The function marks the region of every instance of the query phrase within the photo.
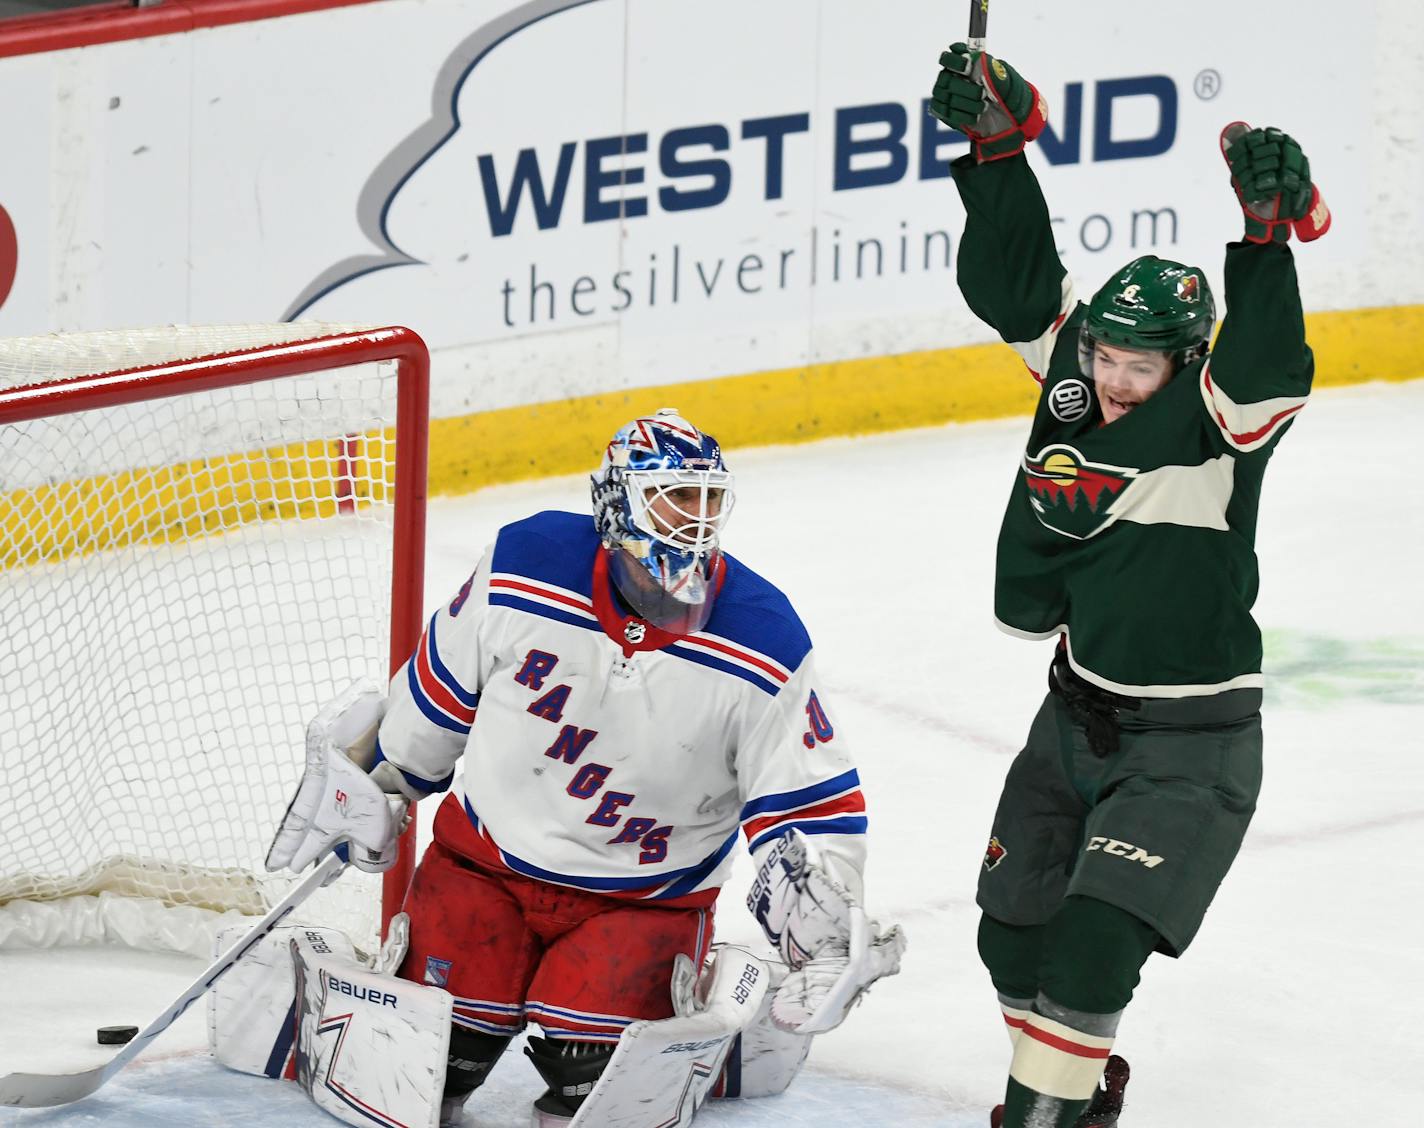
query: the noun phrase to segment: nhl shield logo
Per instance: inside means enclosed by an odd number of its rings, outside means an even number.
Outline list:
[[[991,836],[986,851],[983,864],[986,871],[992,871],[1003,859],[1008,852],[997,837]]]
[[[636,645],[642,642],[646,636],[646,624],[635,620],[631,620],[625,625],[624,632],[625,640],[632,645]]]
[[[1035,455],[1024,454],[1022,471],[1032,507],[1041,523],[1056,532],[1074,539],[1089,539],[1114,521],[1113,504],[1131,484],[1137,470],[1091,462],[1073,447],[1054,443]]]

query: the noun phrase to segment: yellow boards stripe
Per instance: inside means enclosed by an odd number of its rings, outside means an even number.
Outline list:
[[[846,361],[587,396],[431,421],[429,486],[432,493],[465,493],[491,484],[592,470],[613,431],[630,418],[674,405],[730,449],[1029,414],[1038,392],[1017,355],[1005,345],[989,344]],[[352,450],[339,440],[300,444],[15,491],[0,497],[0,568],[65,558],[132,543],[176,541],[265,519],[330,515],[345,505],[388,499],[390,469],[359,468],[353,497],[342,496],[342,461]],[[1306,334],[1316,354],[1317,386],[1424,378],[1424,309],[1423,305],[1309,314]],[[389,434],[364,435],[361,458],[376,460]]]
[[[1036,387],[1015,355],[1004,345],[983,345],[944,351],[915,353],[644,388],[511,408],[432,422],[430,484],[432,492],[459,493],[500,482],[592,470],[613,432],[629,419],[672,405],[730,449],[913,427],[952,420],[972,420],[1027,413],[1034,405]]]
[[[1338,386],[1373,381],[1400,382],[1424,377],[1424,305],[1319,312],[1305,316],[1307,340],[1316,354],[1316,386]]]
[[[886,356],[595,395],[432,422],[430,485],[432,493],[462,493],[496,483],[592,470],[608,439],[622,423],[663,406],[675,406],[729,449],[1030,414],[1039,391],[1018,356],[1004,344],[990,344]],[[1316,353],[1316,386],[1424,378],[1424,309],[1423,305],[1312,314],[1306,317],[1307,338]]]
[[[394,440],[394,433],[377,431],[364,435],[301,443],[193,461],[174,466],[159,466],[13,490],[0,498],[0,568],[11,568],[67,559],[141,543],[177,542],[228,531],[264,520],[328,516],[390,498],[393,473],[385,444]]]

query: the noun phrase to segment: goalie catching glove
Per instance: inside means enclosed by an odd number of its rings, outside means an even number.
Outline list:
[[[375,738],[384,709],[384,696],[372,683],[358,682],[320,712],[307,728],[305,772],[272,842],[264,865],[270,871],[288,868],[297,873],[334,848],[347,861],[368,872],[384,872],[396,862],[399,835],[408,821],[407,807],[415,798],[394,766],[384,762],[369,773],[351,759],[353,754],[364,759],[374,750]]]
[[[941,68],[928,107],[933,116],[972,139],[975,159],[981,164],[1021,153],[1027,144],[1037,138],[1047,123],[1048,107],[1040,92],[1006,63],[981,51],[971,51],[965,43],[956,43],[940,55]]]
[[[791,971],[776,990],[771,1003],[771,1021],[780,1029],[801,1034],[823,1033],[837,1027],[862,995],[878,979],[896,973],[907,941],[898,925],[881,932],[843,885],[829,872],[808,840],[794,828],[769,848],[746,903]]]

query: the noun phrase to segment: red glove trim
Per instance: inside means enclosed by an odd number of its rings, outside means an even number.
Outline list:
[[[1024,80],[1032,96],[1031,110],[1023,121],[1018,121],[998,93],[989,70],[989,57],[986,53],[980,57],[980,66],[984,76],[986,96],[992,96],[1012,124],[1007,129],[990,136],[967,133],[975,143],[975,158],[980,164],[1015,156],[1022,153],[1027,144],[1038,137],[1047,124],[1048,107],[1046,101],[1034,85]],[[1015,136],[1019,137],[1019,144],[1015,148],[993,153],[985,153],[983,146]]]
[[[1039,136],[1046,125],[1048,120],[1048,106],[1046,100],[1032,83],[1028,83],[1029,89],[1033,97],[1033,108],[1025,121],[1020,124],[1026,141],[1033,141]]]
[[[1310,206],[1305,216],[1293,222],[1293,229],[1296,236],[1301,242],[1310,242],[1324,235],[1330,228],[1333,217],[1328,207],[1321,196],[1318,187],[1312,183]]]

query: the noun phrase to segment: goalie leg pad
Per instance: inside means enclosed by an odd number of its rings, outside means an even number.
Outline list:
[[[215,984],[207,999],[209,1047],[222,1066],[246,1073],[274,1078],[289,1076],[296,1033],[295,976],[290,950],[291,939],[301,935],[310,946],[343,961],[355,963],[355,951],[349,938],[338,930],[307,926],[276,928]],[[246,930],[246,924],[222,929],[216,937],[215,957],[238,939]]]
[[[771,1009],[775,993],[788,974],[788,968],[773,961],[768,964],[769,980],[768,989],[751,1023],[735,1037],[725,1062],[720,1080],[710,1095],[714,1098],[754,1098],[777,1095],[785,1091],[798,1074],[810,1051],[813,1035],[790,1032],[779,1028],[772,1022]]]
[[[433,1128],[438,1124],[451,1036],[452,997],[444,990],[381,975],[317,949],[298,936],[289,940],[297,987],[298,1025],[296,1065],[297,1079],[318,1106],[343,1122],[368,1128],[371,1122]]]
[[[699,979],[694,963],[681,955],[675,966],[672,987],[676,1018],[635,1022],[625,1029],[591,1093],[583,1102],[570,1128],[647,1128],[648,1123],[670,1128],[685,1128],[707,1098],[722,1069],[736,1035],[753,1021],[766,996],[770,974],[765,962],[739,949],[720,945],[711,964]]]

